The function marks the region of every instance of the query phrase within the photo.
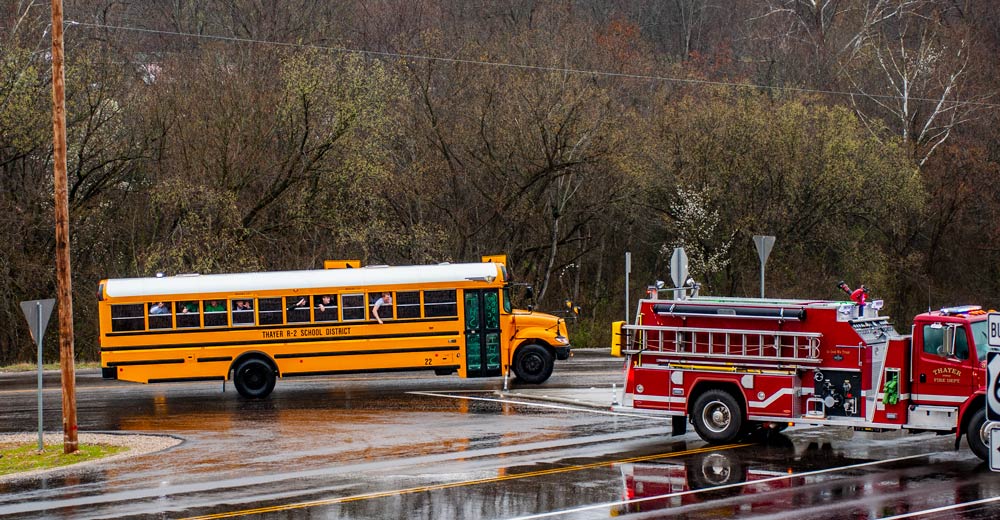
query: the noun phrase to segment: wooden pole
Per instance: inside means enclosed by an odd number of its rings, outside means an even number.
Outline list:
[[[64,440],[64,452],[68,454],[78,451],[76,406],[71,273],[69,247],[69,227],[65,98],[63,26],[62,0],[52,0],[52,74],[53,120],[54,139],[53,144],[55,208],[56,264],[60,355]]]

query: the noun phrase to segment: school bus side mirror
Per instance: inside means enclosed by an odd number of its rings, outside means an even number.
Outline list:
[[[617,357],[621,357],[622,343],[625,336],[623,326],[627,323],[624,321],[617,321],[612,323],[611,332],[611,355]]]

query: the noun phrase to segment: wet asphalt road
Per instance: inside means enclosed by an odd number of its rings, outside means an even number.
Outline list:
[[[593,408],[522,399],[527,392],[554,394],[569,388],[607,390],[621,379],[620,361],[599,352],[580,352],[540,387],[512,387],[513,393],[502,394],[502,379],[468,380],[417,373],[280,380],[272,397],[263,401],[243,401],[230,386],[224,394],[220,383],[145,385],[102,381],[95,370],[78,373],[78,419],[81,431],[125,431],[174,435],[185,442],[165,452],[0,485],[0,516],[19,518],[232,518],[721,518],[1000,518],[1000,478],[963,447],[955,452],[951,436],[855,433],[835,428],[795,428],[752,444],[709,448],[693,434],[671,438],[661,419],[616,414]],[[31,431],[36,427],[34,376],[0,376],[0,432]],[[61,429],[58,373],[46,379],[46,430]]]

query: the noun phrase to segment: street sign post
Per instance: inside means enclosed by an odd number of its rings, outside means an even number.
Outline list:
[[[776,240],[775,236],[767,236],[755,235],[753,238],[760,260],[760,297],[765,298],[765,265]]]
[[[993,425],[994,427],[990,429],[990,458],[989,456],[990,469],[995,472],[1000,472],[1000,428],[996,427],[998,425]]]
[[[688,277],[688,258],[683,248],[677,246],[673,252],[670,263],[671,269],[671,279],[675,288],[674,293],[675,299],[679,299],[684,293],[683,289],[678,289],[683,287]]]
[[[31,335],[37,346],[38,367],[37,378],[38,435],[38,450],[43,451],[43,402],[42,398],[43,378],[43,336],[55,302],[54,298],[45,300],[23,301],[20,305],[28,323]]]
[[[629,282],[629,278],[631,270],[631,253],[626,251],[625,256],[625,322],[628,323],[629,321],[629,316],[630,312],[629,307],[630,303],[629,298],[629,293],[630,287]]]

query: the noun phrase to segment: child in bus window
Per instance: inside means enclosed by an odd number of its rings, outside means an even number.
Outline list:
[[[335,301],[331,295],[321,295],[323,296],[314,297],[315,309],[315,321],[337,321],[337,310]]]
[[[291,323],[306,322],[310,321],[310,314],[309,310],[308,299],[306,296],[296,297],[285,297],[286,305],[286,320]]]
[[[226,308],[224,303],[218,300],[212,300],[204,302],[205,316],[205,326],[212,327],[223,326],[227,325],[227,320],[225,314]]]
[[[150,314],[152,315],[165,314],[169,313],[169,309],[164,302],[158,302],[150,308]]]
[[[253,306],[251,302],[246,300],[236,300],[233,305],[232,316],[232,320],[234,324],[246,325],[250,325],[254,324]]]
[[[384,305],[391,306],[392,302],[392,298],[390,292],[384,292],[381,298],[376,301],[372,309],[372,314],[380,324],[383,324],[383,320],[379,315],[379,308]],[[391,309],[390,314],[391,316]]]

